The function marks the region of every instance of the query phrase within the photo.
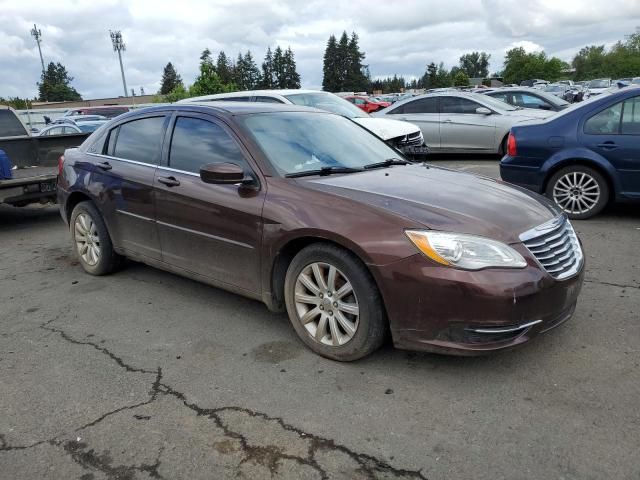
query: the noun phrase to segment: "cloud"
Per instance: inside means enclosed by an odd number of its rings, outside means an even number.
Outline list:
[[[507,0],[450,0],[446,1],[402,0],[391,2],[356,0],[348,2],[276,0],[184,0],[179,3],[162,0],[57,0],[53,2],[0,0],[0,96],[35,97],[40,73],[40,62],[35,42],[29,32],[35,22],[42,31],[44,61],[62,62],[74,78],[73,85],[86,99],[122,95],[119,65],[109,37],[109,29],[121,29],[127,48],[122,57],[129,88],[144,88],[147,93],[157,92],[163,67],[170,60],[188,84],[196,77],[200,52],[207,46],[216,55],[221,49],[233,58],[249,49],[260,64],[267,47],[279,44],[293,48],[304,88],[320,88],[322,80],[322,58],[329,34],[356,31],[373,76],[401,75],[420,76],[428,63],[443,61],[448,68],[457,64],[460,56],[468,51],[481,50],[491,54],[491,71],[500,69],[506,48],[522,45],[526,50],[542,50],[567,60],[583,46],[589,44],[610,45],[640,25],[640,2],[636,0],[580,1],[530,0],[526,2]]]

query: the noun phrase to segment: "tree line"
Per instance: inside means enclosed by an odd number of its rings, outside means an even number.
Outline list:
[[[199,73],[192,85],[187,88],[171,62],[166,65],[163,72],[159,94],[158,101],[172,102],[189,97],[243,90],[250,90],[258,88],[273,89],[300,88],[300,76],[297,70],[293,51],[288,47],[285,51],[278,45],[274,51],[268,48],[260,69],[251,52],[239,53],[235,61],[228,57],[224,51],[220,51],[215,62],[208,48],[203,51],[200,57]]]

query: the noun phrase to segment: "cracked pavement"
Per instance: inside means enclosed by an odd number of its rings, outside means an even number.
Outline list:
[[[259,303],[135,263],[107,278],[86,276],[72,256],[68,234],[54,206],[19,209],[0,207],[0,479],[219,479],[223,478],[360,479],[595,479],[640,478],[640,411],[637,406],[640,392],[640,262],[640,214],[637,207],[616,207],[591,221],[574,223],[585,245],[588,264],[586,280],[574,319],[523,348],[487,357],[459,358],[399,351],[389,345],[361,362],[342,364],[320,358],[302,347],[284,315],[273,315]],[[496,176],[496,161],[438,161],[439,164]]]

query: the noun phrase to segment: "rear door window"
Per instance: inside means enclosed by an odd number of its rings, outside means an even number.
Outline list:
[[[22,136],[27,135],[27,133],[23,125],[17,117],[11,110],[7,109],[0,109],[0,137]]]
[[[200,167],[207,164],[218,163],[234,163],[240,166],[246,171],[251,170],[243,155],[240,148],[236,142],[220,125],[204,119],[191,117],[177,117],[172,137],[169,156],[169,167],[178,170],[194,173],[199,173]]]
[[[118,130],[117,137],[113,135],[114,131],[111,132],[110,145],[109,150],[114,157],[151,164],[159,164],[161,143],[163,134],[164,116],[150,117],[132,121],[119,125]],[[111,148],[112,141],[116,144]]]
[[[621,133],[627,135],[640,135],[640,97],[636,97],[629,99],[624,102],[621,126]]]
[[[476,109],[483,106],[475,102],[464,98],[456,97],[442,97],[440,103],[441,113],[446,114],[476,114]]]
[[[423,98],[407,103],[402,106],[403,112],[401,112],[407,114],[420,113],[424,113],[433,114],[438,113],[438,98]]]
[[[264,96],[257,96],[255,99],[256,102],[269,103],[280,103],[280,104],[284,103],[284,102],[276,98]]]
[[[620,134],[620,125],[622,113],[623,102],[619,102],[614,105],[609,107],[594,115],[585,122],[584,129],[584,133],[594,135],[605,135]]]

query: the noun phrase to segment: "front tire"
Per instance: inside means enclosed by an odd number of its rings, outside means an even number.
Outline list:
[[[88,201],[84,201],[77,204],[73,210],[70,221],[70,229],[75,253],[84,270],[89,274],[99,276],[111,273],[121,266],[123,258],[114,251],[109,233],[102,217],[94,204]]]
[[[581,220],[590,218],[601,212],[609,201],[609,188],[607,182],[601,174],[592,168],[581,165],[573,165],[560,170],[553,175],[547,185],[546,194],[553,201],[566,213],[569,218]]]
[[[386,331],[386,317],[381,297],[373,278],[359,259],[349,252],[333,245],[318,243],[309,246],[300,251],[292,261],[287,271],[284,288],[286,307],[291,322],[297,334],[310,349],[322,356],[339,361],[351,361],[363,358],[378,348],[383,342]]]

